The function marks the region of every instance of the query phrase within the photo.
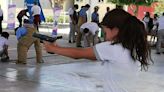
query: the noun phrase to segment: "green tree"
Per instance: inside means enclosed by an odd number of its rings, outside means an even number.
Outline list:
[[[154,13],[160,15],[164,12],[164,1],[160,1],[162,2],[156,4]]]
[[[129,5],[134,14],[137,15],[138,9],[140,5],[144,5],[148,6],[152,4],[154,2],[160,1],[158,0],[108,0],[108,2],[111,2],[117,5],[118,6]]]

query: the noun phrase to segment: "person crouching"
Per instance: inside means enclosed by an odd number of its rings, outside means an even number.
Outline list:
[[[18,60],[17,60],[16,64],[26,64],[27,54],[28,51],[30,47],[34,44],[35,49],[36,53],[36,62],[38,63],[42,63],[42,54],[41,50],[40,39],[36,38],[35,38],[31,35],[33,35],[33,33],[37,32],[37,29],[32,25],[34,24],[29,24],[31,23],[27,20],[25,21],[24,22],[23,28],[21,27],[16,30],[16,35],[18,39],[17,48],[18,55],[17,56]]]

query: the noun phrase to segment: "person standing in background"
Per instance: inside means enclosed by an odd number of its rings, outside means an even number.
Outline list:
[[[27,16],[28,9],[23,9],[25,10],[22,10],[18,13],[17,18],[19,22],[19,27],[22,27],[22,17],[25,16],[29,18],[29,16]]]
[[[110,7],[106,7],[107,14],[110,10]]]
[[[94,7],[94,12],[92,14],[91,18],[91,22],[94,22],[98,24],[99,26],[99,14],[98,13],[99,7],[97,6]]]
[[[31,8],[32,16],[34,17],[33,22],[39,32],[39,28],[38,27],[41,21],[40,17],[41,9],[37,4],[37,2],[34,2],[34,6]]]
[[[0,53],[1,61],[4,62],[8,60],[9,60],[8,52],[9,42],[8,37],[9,39],[9,33],[7,32],[2,32],[1,36],[0,37]]]
[[[0,35],[2,32],[2,26],[3,16],[3,12],[1,8],[1,5],[0,7]]]
[[[151,44],[152,46],[156,45],[155,40],[155,39],[157,35],[159,23],[158,22],[158,15],[156,14],[154,14],[153,21],[153,27],[151,31],[151,39],[150,37]]]
[[[80,31],[80,29],[81,25],[85,23],[86,21],[87,23],[87,12],[86,14],[87,11],[90,7],[89,3],[88,5],[87,3],[84,7],[83,6],[79,12],[78,25],[78,29],[77,34],[78,32],[77,36],[76,45],[78,47],[83,47],[81,45],[81,41],[82,35]]]
[[[78,9],[78,5],[76,3],[73,7],[68,10],[68,12],[70,19],[70,26],[69,39],[69,43],[73,42],[74,44],[75,40],[75,32],[77,32],[77,27],[78,19],[78,15],[76,11]],[[72,40],[74,41],[71,41]]]
[[[145,17],[144,15],[143,21],[144,21],[146,25],[146,29],[148,33],[149,34],[150,34],[153,27],[153,19],[151,17],[149,12],[146,12]]]
[[[159,16],[158,23],[159,23],[157,35],[157,41],[156,50],[156,54],[159,54],[164,53],[164,48],[162,48],[162,43],[164,43],[164,12],[160,18]]]

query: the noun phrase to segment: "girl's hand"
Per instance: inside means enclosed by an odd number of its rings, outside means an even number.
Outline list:
[[[43,42],[44,46],[44,49],[48,52],[53,53],[51,52],[55,53],[54,50],[57,46],[58,47],[56,43],[52,43],[45,41]]]

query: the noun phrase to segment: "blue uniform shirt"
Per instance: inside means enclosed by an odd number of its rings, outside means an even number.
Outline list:
[[[18,40],[23,36],[27,34],[27,29],[24,27],[19,27],[16,32],[16,36]]]
[[[86,10],[87,12],[86,8],[82,8],[79,12],[79,16],[84,17],[86,20],[87,22],[87,15]]]
[[[92,22],[100,23],[99,22],[99,14],[95,12],[94,13],[93,11],[92,15],[91,19],[92,17]]]

